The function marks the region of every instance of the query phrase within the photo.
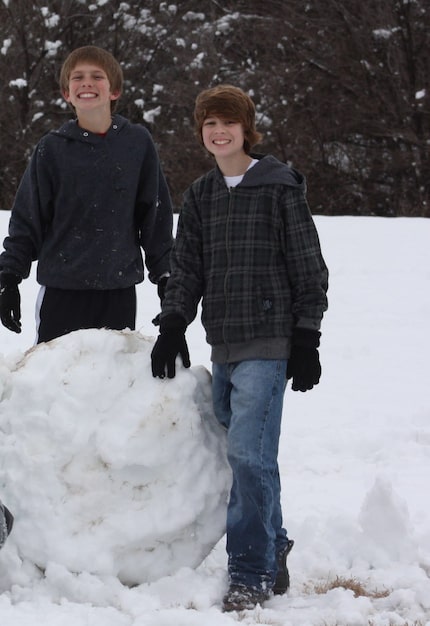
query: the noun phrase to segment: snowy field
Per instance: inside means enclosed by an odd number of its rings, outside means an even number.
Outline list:
[[[0,327],[0,452],[0,496],[16,515],[16,526],[0,556],[0,626],[229,626],[233,624],[279,626],[430,626],[430,393],[429,378],[430,338],[430,220],[335,217],[316,217],[324,256],[330,271],[329,309],[323,321],[321,351],[322,381],[313,391],[302,394],[287,389],[279,458],[285,523],[296,544],[289,558],[291,592],[249,612],[222,614],[220,604],[227,582],[224,538],[219,539],[217,495],[225,489],[223,467],[216,448],[194,422],[196,440],[188,436],[179,418],[173,439],[166,429],[168,407],[178,399],[187,420],[195,408],[187,394],[193,373],[181,371],[175,381],[153,381],[149,366],[151,338],[157,334],[150,321],[159,310],[156,289],[149,282],[139,286],[138,331],[126,337],[105,331],[83,331],[25,354],[34,341],[34,305],[38,289],[33,275],[21,285],[23,331],[19,336]],[[154,518],[141,527],[131,491],[101,482],[96,484],[99,501],[91,496],[94,463],[89,451],[103,449],[114,468],[131,484],[139,470],[140,444],[143,458],[156,464],[148,486]],[[215,545],[200,565],[189,564],[189,548],[172,553],[170,542],[187,534],[186,521],[202,515],[197,543]],[[210,368],[209,351],[198,319],[187,331],[192,365]],[[150,414],[145,438],[138,444],[129,428],[138,408],[147,413],[153,402],[159,407],[160,423]],[[95,506],[99,508],[101,529],[107,519],[110,525],[100,546],[86,540],[88,517]],[[154,560],[144,567],[138,544],[125,559],[117,554],[135,542],[148,540],[148,533],[161,549]],[[213,515],[205,515],[189,492],[212,494]],[[65,471],[75,481],[73,494],[55,479]],[[0,211],[0,241],[7,232],[8,213]],[[146,581],[127,586],[125,578],[144,579],[148,568]],[[179,482],[183,469],[189,470],[188,482]],[[78,440],[87,454],[71,450]],[[171,527],[161,527],[167,518]]]

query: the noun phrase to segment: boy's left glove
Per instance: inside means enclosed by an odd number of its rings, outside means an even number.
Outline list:
[[[311,329],[298,327],[294,329],[292,339],[292,345],[291,354],[287,366],[287,380],[292,378],[292,389],[295,391],[300,391],[304,392],[311,389],[319,382],[321,374],[321,367],[317,348],[319,348],[321,332]]]
[[[166,374],[166,367],[168,378],[174,378],[176,373],[175,366],[176,357],[180,355],[185,368],[190,368],[190,360],[188,348],[185,337],[186,323],[183,317],[175,314],[171,314],[162,319],[160,325],[160,334],[155,344],[151,354],[152,372],[154,377],[164,378]]]
[[[17,333],[21,333],[21,310],[20,306],[21,300],[18,285],[21,280],[17,275],[5,272],[0,274],[0,318],[3,325],[8,329]]]

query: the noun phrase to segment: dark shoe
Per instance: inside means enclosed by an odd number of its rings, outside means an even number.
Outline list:
[[[13,516],[6,506],[3,505],[4,510],[5,522],[6,520],[7,534],[9,535],[11,532],[13,525],[14,520]]]
[[[287,566],[287,557],[294,545],[294,541],[289,539],[286,547],[279,553],[277,562],[278,566],[278,571],[276,577],[275,583],[273,587],[273,593],[276,595],[281,595],[285,593],[288,589],[290,585],[290,581],[289,572]]]
[[[9,510],[0,502],[0,549],[5,542],[7,537],[10,533],[12,529],[13,523],[13,517]]]
[[[234,611],[239,611],[253,609],[258,604],[262,605],[271,596],[270,591],[266,591],[259,588],[247,587],[245,585],[231,584],[226,594],[223,599],[223,611],[227,612]]]

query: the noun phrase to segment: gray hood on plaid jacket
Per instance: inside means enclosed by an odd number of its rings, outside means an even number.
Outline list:
[[[194,182],[185,194],[183,207],[179,218],[177,236],[171,257],[172,271],[163,305],[162,317],[173,313],[182,315],[188,324],[196,317],[198,303],[202,297],[202,319],[208,343],[212,346],[212,359],[216,362],[233,362],[249,358],[285,358],[289,357],[291,333],[295,326],[319,329],[323,313],[327,308],[328,271],[322,256],[317,232],[305,196],[305,179],[300,173],[271,156],[259,157],[258,163],[248,170],[239,186],[228,189],[221,171],[216,167]]]

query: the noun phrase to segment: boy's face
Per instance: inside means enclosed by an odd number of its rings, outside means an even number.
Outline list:
[[[203,123],[202,128],[202,137],[205,148],[217,158],[221,158],[233,156],[239,153],[244,153],[244,133],[242,123],[235,121],[231,121],[214,115],[206,118]]]
[[[99,109],[103,111],[111,108],[110,102],[119,98],[120,93],[112,93],[107,75],[103,69],[91,63],[80,63],[74,67],[70,74],[68,86],[68,90],[62,93],[65,100],[73,106],[78,114]]]

